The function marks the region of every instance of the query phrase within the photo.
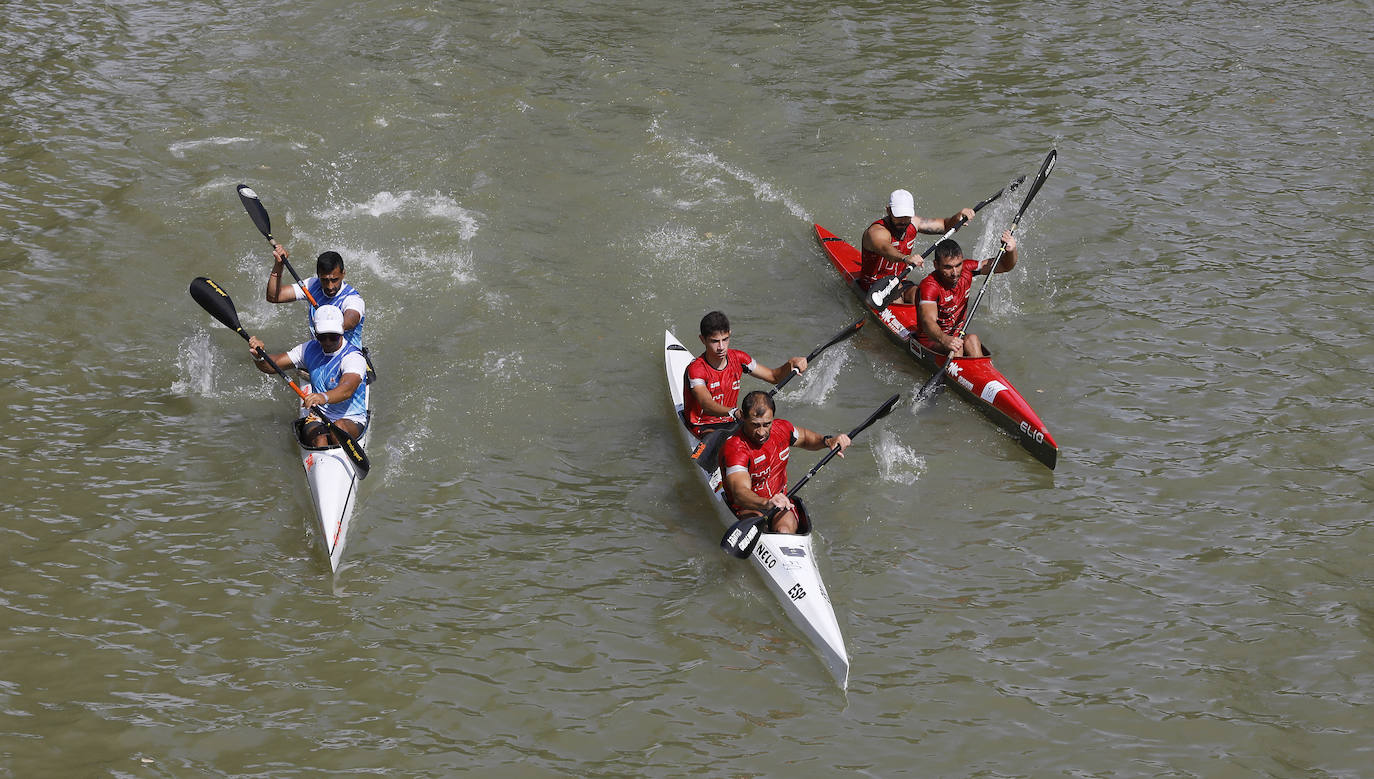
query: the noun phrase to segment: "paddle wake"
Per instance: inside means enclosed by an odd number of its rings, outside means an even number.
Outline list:
[[[876,436],[873,449],[878,465],[879,476],[883,481],[908,485],[914,484],[927,470],[926,458],[912,449],[901,444],[897,436],[885,429]]]
[[[851,351],[847,346],[836,350],[824,360],[819,361],[796,379],[797,386],[791,391],[782,394],[789,406],[802,404],[818,406],[826,402],[838,383],[839,373],[848,361]]]
[[[182,341],[179,347],[177,361],[178,377],[172,386],[172,392],[185,396],[207,397],[213,394],[216,374],[208,333],[195,333]]]

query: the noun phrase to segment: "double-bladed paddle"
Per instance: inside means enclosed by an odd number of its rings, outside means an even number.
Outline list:
[[[916,266],[908,263],[901,273],[891,278],[882,288],[871,291],[869,300],[875,308],[882,308],[890,304],[896,296],[901,282],[911,271]],[[976,204],[972,209],[975,214],[983,208],[996,200],[1006,192],[1014,191],[1024,180],[1024,175],[1014,180],[1006,186],[986,199]],[[962,218],[919,256],[922,260],[927,259],[941,241],[948,239],[969,220]]]
[[[742,559],[749,557],[763,532],[759,527],[769,525],[781,509],[775,507],[766,514],[742,519],[734,523],[726,532],[721,541],[722,548],[732,556]],[[878,420],[888,415],[900,398],[900,394],[894,394],[862,423],[849,432],[849,439],[854,439],[858,434]],[[788,498],[792,499],[817,471],[840,452],[837,446],[833,448],[807,472],[787,494]]]
[[[1015,233],[1027,208],[1044,183],[1054,166],[1057,159],[1057,150],[1051,149],[1044,161],[1040,170],[1027,193],[1010,227],[1010,232]],[[962,338],[966,335],[968,326],[1000,263],[1002,257],[1006,250],[1006,245],[1002,244],[996,257],[988,267],[987,276],[958,330],[958,337]],[[918,392],[918,402],[939,391],[943,386],[942,380],[953,360],[952,356],[947,356],[944,365],[938,368]]]
[[[204,277],[196,277],[189,287],[189,293],[204,310],[217,320],[238,334],[247,342],[250,338],[249,334],[242,328],[232,299],[216,282]],[[370,470],[370,460],[357,440],[331,420],[320,409],[320,416],[338,443],[355,466],[360,478],[365,478]],[[263,348],[259,347],[255,350],[259,357],[267,362],[296,393],[303,401],[308,396],[270,357]]]
[[[257,228],[275,250],[280,245],[272,234],[269,215],[256,192],[247,185],[239,184],[236,189],[239,197],[245,209]],[[302,280],[288,260],[283,259],[283,263],[293,278],[303,291],[308,301],[312,307],[318,307],[319,303],[315,300]]]

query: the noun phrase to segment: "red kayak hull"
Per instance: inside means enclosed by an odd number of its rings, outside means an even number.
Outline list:
[[[1053,470],[1057,462],[1058,446],[1041,420],[1024,398],[994,366],[990,357],[975,358],[955,358],[955,365],[945,373],[945,383],[1017,439],[1019,443],[1039,461]],[[814,225],[817,238],[834,268],[843,276],[850,288],[892,339],[922,366],[933,372],[942,368],[946,358],[921,346],[916,337],[917,316],[914,304],[895,304],[879,309],[873,307],[870,298],[855,282],[861,262],[859,250],[819,225]]]

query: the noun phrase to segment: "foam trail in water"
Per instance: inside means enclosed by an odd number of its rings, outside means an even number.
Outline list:
[[[213,137],[205,139],[177,142],[169,145],[168,150],[175,157],[184,159],[186,151],[209,145],[227,145],[239,143],[251,143],[255,139],[243,137]]]
[[[724,238],[708,233],[703,236],[690,227],[675,223],[661,226],[639,238],[634,248],[629,250],[637,262],[647,264],[653,273],[636,273],[631,280],[636,287],[636,297],[642,301],[651,301],[657,298],[660,279],[694,279],[696,292],[707,295],[723,291],[728,283],[728,277],[720,273],[714,262],[706,258],[719,257]]]
[[[396,193],[381,191],[363,203],[350,203],[325,209],[318,215],[322,220],[334,222],[363,216],[380,217],[390,215],[412,215],[417,214],[442,220],[458,225],[458,238],[465,242],[471,240],[478,230],[479,222],[473,213],[465,209],[454,199],[436,192],[428,195],[407,191]]]
[[[411,191],[396,192],[381,191],[362,203],[348,201],[326,207],[313,215],[321,223],[318,236],[311,231],[297,229],[292,243],[336,250],[344,255],[347,267],[361,269],[376,279],[387,280],[413,273],[417,267],[397,268],[392,266],[399,260],[429,271],[446,270],[455,281],[464,284],[475,281],[475,258],[466,244],[475,236],[480,224],[477,214],[462,207],[455,199],[437,192],[427,194]],[[378,246],[367,239],[349,241],[348,236],[357,233],[358,221],[371,219],[388,219],[403,223],[415,242],[407,246]],[[433,247],[451,247],[451,249],[435,251]],[[363,224],[366,229],[371,235],[371,225]]]
[[[722,160],[702,144],[693,140],[671,139],[663,135],[655,119],[648,128],[652,138],[664,144],[672,157],[682,160],[688,170],[700,169],[722,172],[750,186],[757,200],[781,203],[794,216],[808,223],[814,221],[798,203],[786,194],[778,192],[771,184],[755,174]]]

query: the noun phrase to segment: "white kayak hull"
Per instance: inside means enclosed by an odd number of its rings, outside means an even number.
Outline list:
[[[300,438],[300,423],[305,413],[302,408],[302,417],[292,425],[315,515],[317,535],[322,550],[330,562],[331,571],[338,571],[349,536],[356,499],[361,482],[356,468],[342,448],[336,446],[320,447],[307,446]],[[371,431],[371,410],[368,411],[369,422],[358,442],[365,448]],[[303,385],[304,391],[309,392],[308,385]]]
[[[849,661],[843,636],[820,573],[813,547],[813,536],[808,526],[807,532],[796,534],[763,533],[751,556],[752,563],[792,621],[809,639],[825,664],[843,688],[847,687]],[[670,332],[665,331],[665,356],[667,377],[677,423],[689,458],[701,449],[701,442],[684,425],[683,376],[693,356]],[[692,461],[692,469],[711,493],[717,516],[726,529],[737,520],[726,503],[720,470],[707,471]]]

